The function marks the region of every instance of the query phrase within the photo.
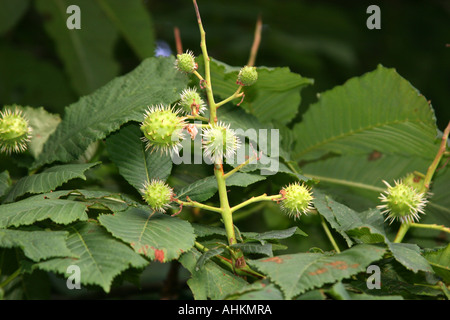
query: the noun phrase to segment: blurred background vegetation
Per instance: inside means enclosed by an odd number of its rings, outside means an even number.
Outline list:
[[[198,0],[206,35],[209,55],[232,66],[243,66],[248,60],[256,21],[260,15],[263,22],[262,39],[255,65],[274,67],[286,66],[305,77],[314,79],[314,84],[302,90],[302,101],[295,121],[301,121],[302,114],[320,93],[342,84],[350,78],[374,70],[378,64],[395,69],[431,102],[436,114],[438,126],[442,131],[450,119],[450,1],[441,0],[344,1],[306,0],[230,0],[224,1]],[[50,112],[63,116],[65,107],[97,89],[115,77],[131,71],[144,59],[167,47],[176,54],[174,27],[179,28],[184,50],[189,49],[200,55],[198,26],[191,0],[178,0],[0,0],[0,105],[18,104],[24,106],[43,107]],[[268,204],[262,212],[264,219],[239,219],[240,230],[260,231],[288,227],[294,223],[282,215],[277,206]],[[318,215],[302,217],[301,228],[309,234],[308,241],[299,241],[299,235],[289,247],[295,251],[307,251],[313,244],[325,250],[332,249],[322,230]],[[153,263],[144,274],[146,286],[159,290],[166,274],[173,272],[173,266]],[[68,30],[65,23],[69,15],[65,10],[72,3],[81,7],[81,30]],[[367,6],[377,4],[381,10],[381,30],[369,30],[366,26]],[[185,170],[194,178],[209,174],[202,165],[195,173],[181,166],[175,170],[179,177]],[[266,185],[260,185],[254,192],[265,192]],[[9,161],[0,156],[1,168]],[[270,181],[283,184],[281,177]],[[104,185],[117,182],[105,179]],[[181,273],[180,280],[187,276]]]
[[[203,21],[207,32],[208,49],[211,56],[230,65],[242,66],[247,62],[257,16],[261,15],[263,22],[262,40],[256,64],[268,66],[288,66],[292,71],[315,80],[315,84],[305,89],[300,111],[304,111],[316,98],[316,94],[343,83],[350,78],[375,69],[378,64],[394,68],[426,97],[430,100],[436,112],[438,124],[441,131],[450,117],[450,48],[445,45],[450,43],[450,2],[442,0],[349,1],[301,0],[249,0],[205,1],[199,0],[199,4]],[[146,55],[150,55],[149,49],[138,52],[121,33],[115,34],[103,16],[105,11],[92,14],[90,1],[18,0],[0,0],[0,104],[16,104],[44,107],[52,112],[63,113],[63,108],[118,75],[123,74],[135,68]],[[105,70],[95,70],[98,80],[94,85],[81,90],[74,80],[67,62],[70,49],[63,49],[50,23],[55,19],[48,2],[65,8],[70,4],[79,4],[81,8],[82,29],[77,32],[96,34],[85,41],[93,47],[98,39],[104,47],[96,51],[106,56],[99,61],[114,60],[111,64],[103,63]],[[151,33],[153,38],[147,37],[149,48],[157,41],[164,41],[175,53],[174,27],[179,27],[184,49],[190,49],[199,54],[199,36],[192,1],[186,0],[172,0],[166,1],[148,0],[142,2],[148,11],[151,30],[142,30],[143,34]],[[370,30],[365,26],[368,15],[366,10],[369,4],[377,4],[381,10],[381,30]],[[101,7],[106,3],[118,1],[91,1]],[[61,37],[71,37],[66,29]],[[114,54],[109,57],[107,51],[110,46]],[[65,18],[59,26],[65,28]],[[61,16],[66,17],[70,15],[62,11]]]

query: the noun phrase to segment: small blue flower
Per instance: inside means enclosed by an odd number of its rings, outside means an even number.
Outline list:
[[[171,55],[172,53],[171,49],[167,42],[166,42],[162,40],[157,40],[156,42],[155,55],[156,57],[160,56],[167,57]]]

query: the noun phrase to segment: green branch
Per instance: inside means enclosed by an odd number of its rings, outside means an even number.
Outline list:
[[[235,211],[252,203],[264,201],[276,201],[277,199],[281,199],[282,195],[281,194],[269,196],[266,195],[268,194],[264,194],[256,197],[253,197],[231,208],[231,212],[235,212]]]
[[[220,108],[219,107],[234,99],[240,97],[245,93],[239,91],[241,91],[243,87],[243,86],[239,86],[235,93],[229,97],[217,103],[216,104],[216,108]]]
[[[187,201],[183,201],[178,199],[174,199],[174,201],[182,206],[193,207],[215,212],[220,213],[222,213],[222,210],[219,208],[203,204],[196,201],[192,201],[189,197],[187,197]]]
[[[200,45],[202,52],[204,61],[205,73],[203,83],[205,87],[210,109],[210,123],[217,123],[217,119],[216,110],[217,108],[215,103],[212,89],[210,67],[210,60],[207,49],[206,42],[206,33],[203,27],[201,18],[198,6],[196,0],[192,0],[194,5],[198,23],[200,32],[201,40]]]
[[[438,151],[435,158],[432,163],[428,169],[424,181],[424,187],[428,190],[430,186],[431,181],[434,174],[438,165],[440,162],[444,153],[445,153],[447,145],[447,140],[450,133],[450,122],[449,122],[443,134],[441,143]]]

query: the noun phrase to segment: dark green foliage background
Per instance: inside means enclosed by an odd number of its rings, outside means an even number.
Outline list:
[[[382,64],[387,67],[393,67],[431,100],[438,119],[438,126],[442,130],[450,116],[448,85],[450,81],[450,49],[445,46],[449,42],[450,8],[444,1],[435,0],[363,1],[309,1],[231,0],[227,1],[204,1],[200,3],[204,22],[207,27],[208,48],[211,56],[230,65],[244,65],[247,61],[256,19],[260,13],[264,23],[262,41],[257,60],[257,65],[276,66],[289,66],[292,71],[314,79],[315,85],[307,88],[303,94],[302,111],[315,99],[315,94],[331,88]],[[0,104],[17,103],[22,105],[45,106],[51,111],[62,111],[63,107],[79,99],[62,70],[62,65],[51,40],[44,30],[43,22],[47,19],[30,6],[15,27],[0,35]],[[175,52],[173,27],[180,27],[184,49],[189,48],[199,53],[199,34],[191,1],[181,0],[160,1],[150,0],[144,2],[152,16],[156,38],[167,42]],[[118,38],[114,46],[116,59],[120,64],[119,73],[123,74],[139,65],[139,60],[123,38]],[[366,25],[366,9],[369,4],[378,4],[381,10],[381,30],[367,30]],[[34,59],[50,63],[53,67],[44,70],[46,75],[42,80],[42,69],[29,65]],[[20,54],[14,54],[7,60],[10,50],[18,50]],[[13,68],[20,61],[21,69]]]
[[[262,40],[256,62],[256,66],[289,67],[291,71],[314,80],[314,84],[302,89],[299,111],[289,127],[300,121],[308,106],[317,101],[317,94],[342,84],[351,78],[376,69],[379,64],[396,70],[426,97],[430,99],[436,115],[438,128],[443,130],[449,119],[450,47],[450,6],[443,1],[304,1],[234,0],[222,1],[198,0],[206,32],[209,55],[231,66],[241,66],[247,62],[257,16],[261,15],[263,22]],[[152,27],[142,33],[150,36],[146,48],[139,52],[128,39],[103,22],[96,25],[96,17],[82,12],[82,26],[86,23],[96,30],[96,37],[112,48],[112,55],[103,69],[97,65],[98,82],[90,87],[77,85],[65,62],[69,53],[61,53],[46,28],[52,17],[41,2],[46,0],[0,0],[0,105],[15,104],[37,108],[43,106],[47,111],[64,116],[64,108],[96,90],[110,81],[135,69],[145,57],[150,57],[156,40],[166,41],[175,53],[174,26],[180,29],[184,49],[190,49],[200,55],[198,26],[191,0],[165,1],[150,0],[142,2],[148,11]],[[177,264],[164,264],[152,263],[140,278],[145,298],[173,297],[173,292],[164,292],[164,282],[176,269],[180,270],[178,281],[183,284],[189,273]],[[106,161],[105,166],[86,172],[86,181],[75,180],[65,184],[65,189],[103,185],[107,190],[127,193],[139,199],[139,195]],[[260,214],[236,219],[240,230],[258,232],[292,227],[293,222],[281,215],[276,203],[269,203]],[[307,239],[297,235],[285,243],[290,248],[286,252],[305,252],[313,246],[326,250],[333,249],[320,227],[319,215],[302,217],[300,226],[308,235]],[[242,195],[275,194],[290,176],[282,174],[270,176],[263,182],[244,189],[230,188],[230,201],[235,204],[243,200]],[[198,166],[195,172],[188,166],[174,166],[169,182],[177,188],[212,174],[208,166]],[[381,7],[381,30],[367,30],[366,25],[366,7],[375,3]],[[27,174],[27,169],[12,165],[7,157],[0,155],[0,172],[7,169],[13,181]],[[24,9],[11,10],[20,15],[11,26],[3,16],[1,8],[13,2]],[[113,291],[109,297],[133,297],[137,290],[125,286]],[[53,279],[52,297],[59,298],[66,296],[65,284]],[[102,291],[87,292],[83,289],[78,295],[85,298],[105,297]],[[115,279],[118,284],[122,281],[137,282],[137,273],[128,272],[124,277]],[[185,284],[174,296],[192,298],[189,289]],[[182,262],[184,268],[189,269],[191,256],[186,256]],[[345,240],[333,229],[340,246],[345,247]],[[45,274],[33,273],[34,281],[45,280]],[[431,247],[439,244],[424,237],[421,241]],[[110,145],[112,140],[106,140],[106,150]],[[86,45],[94,47],[94,43],[88,41]],[[108,0],[95,0],[105,4]],[[88,3],[80,0],[71,3]],[[208,222],[206,215],[201,222]]]

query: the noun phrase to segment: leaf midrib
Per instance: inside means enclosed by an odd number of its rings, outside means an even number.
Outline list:
[[[83,245],[88,253],[91,259],[94,263],[98,272],[100,275],[102,279],[102,283],[105,284],[109,283],[107,282],[109,281],[105,281],[105,279],[100,267],[93,256],[87,245],[82,236],[76,228],[72,227],[70,228],[76,233],[80,240]]]

